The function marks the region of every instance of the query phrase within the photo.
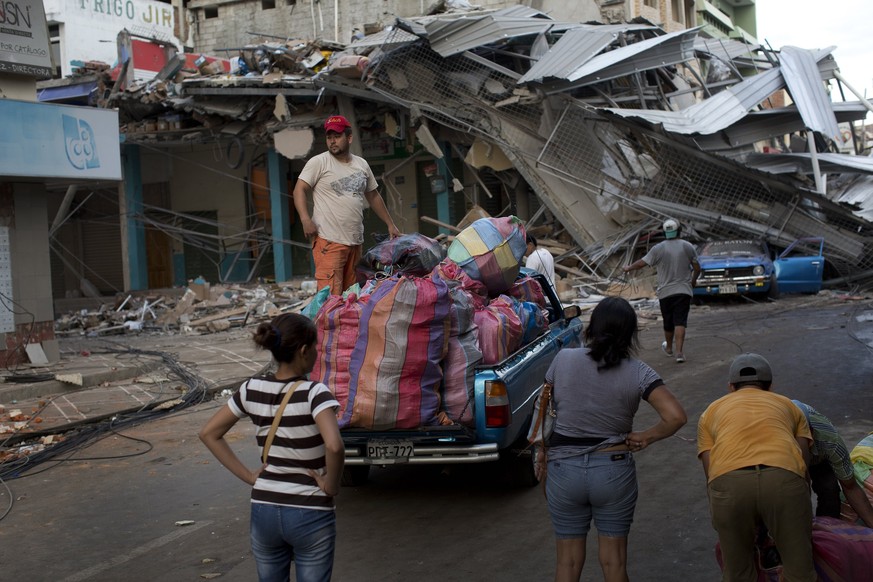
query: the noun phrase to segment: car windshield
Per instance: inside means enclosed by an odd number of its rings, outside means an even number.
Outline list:
[[[699,253],[701,256],[724,257],[743,257],[756,256],[766,254],[760,243],[754,241],[742,240],[736,241],[723,241],[707,243]]]

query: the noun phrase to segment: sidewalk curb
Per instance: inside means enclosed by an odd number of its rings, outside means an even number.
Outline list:
[[[162,366],[162,361],[148,362],[136,367],[125,367],[101,369],[95,369],[82,373],[82,386],[56,380],[22,384],[8,383],[0,384],[0,404],[12,404],[19,400],[34,399],[46,396],[53,396],[75,392],[96,387],[105,382],[112,382],[130,379],[149,373]],[[73,371],[67,373],[80,373]]]

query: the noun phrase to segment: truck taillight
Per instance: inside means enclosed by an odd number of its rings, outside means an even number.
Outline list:
[[[510,408],[508,396],[505,383],[497,381],[487,381],[485,384],[485,407],[486,427],[491,428],[507,427],[510,423]]]

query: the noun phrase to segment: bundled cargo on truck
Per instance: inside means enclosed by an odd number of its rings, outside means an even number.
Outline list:
[[[448,257],[458,264],[471,277],[483,283],[486,287],[490,296],[494,297],[507,291],[515,281],[520,269],[520,264],[526,249],[526,232],[522,221],[514,216],[495,218],[483,218],[475,221],[468,227],[458,233],[448,249]]]
[[[444,377],[440,392],[442,412],[439,416],[441,424],[459,423],[470,426],[474,421],[474,405],[473,401],[475,374],[475,367],[482,362],[483,355],[479,345],[478,328],[474,321],[476,300],[473,295],[464,289],[462,283],[457,280],[448,280],[450,296],[452,300],[451,313],[451,326],[446,357],[443,362]]]
[[[350,372],[348,402],[339,420],[340,427],[383,428],[410,428],[437,423],[436,415],[439,409],[439,387],[443,377],[440,365],[446,354],[449,333],[451,301],[446,283],[437,276],[424,278],[399,275],[380,281],[362,308],[359,334],[349,362]]]
[[[486,273],[490,288],[444,254],[443,247],[435,240],[419,234],[406,235],[378,243],[364,254],[357,268],[359,282],[341,296],[321,297],[324,303],[315,316],[318,331],[319,358],[311,376],[328,384],[341,404],[338,416],[340,428],[379,430],[411,429],[440,425],[475,426],[475,383],[477,366],[497,363],[548,330],[549,313],[545,309],[545,295],[539,283],[530,276],[519,277],[507,290],[518,298],[499,294],[489,301],[491,289],[500,288],[511,270],[516,278],[520,267],[513,253],[524,254],[510,244],[515,238],[524,239],[523,226],[511,217],[504,219],[487,219],[478,225],[484,238],[471,226],[467,249],[477,253],[475,275]],[[501,265],[500,253],[509,252],[516,267],[503,269],[500,273],[481,265]]]
[[[351,294],[344,299],[341,295],[329,295],[314,319],[317,329],[318,357],[311,373],[311,379],[317,379],[330,387],[340,405],[339,416],[343,417],[349,404],[350,380],[350,364],[354,350],[358,340],[362,309],[370,297]]]
[[[367,281],[376,277],[377,273],[402,274],[417,276],[427,276],[446,256],[445,250],[439,242],[419,233],[411,233],[395,238],[379,242],[364,253],[356,267],[356,276],[358,284],[364,286]]]

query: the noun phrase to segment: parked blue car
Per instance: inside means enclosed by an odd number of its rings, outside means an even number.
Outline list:
[[[701,272],[694,290],[694,295],[765,294],[770,297],[776,297],[781,293],[815,293],[821,289],[824,263],[823,250],[823,239],[819,237],[797,239],[775,261],[771,259],[770,250],[764,241],[745,239],[737,240],[715,241],[704,244],[698,251]]]

